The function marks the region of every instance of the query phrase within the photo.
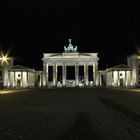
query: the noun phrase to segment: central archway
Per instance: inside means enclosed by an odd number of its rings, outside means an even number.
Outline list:
[[[75,66],[67,66],[66,69],[67,72],[66,77],[66,86],[69,87],[75,87]]]
[[[67,68],[67,72],[66,79],[69,80],[75,80],[75,66],[67,66],[66,70]]]

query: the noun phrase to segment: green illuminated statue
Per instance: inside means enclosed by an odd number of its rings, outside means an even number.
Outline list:
[[[68,39],[69,41],[69,43],[68,47],[64,46],[64,51],[67,52],[77,52],[77,46],[73,47],[73,46],[71,42],[72,39]]]

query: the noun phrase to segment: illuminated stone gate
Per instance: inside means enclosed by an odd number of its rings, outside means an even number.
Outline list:
[[[66,86],[67,76],[67,66],[74,66],[75,68],[75,86],[79,86],[79,67],[82,66],[84,67],[84,82],[86,86],[88,86],[90,81],[89,82],[89,77],[88,68],[92,66],[93,68],[92,74],[93,80],[92,78],[93,85],[98,85],[99,81],[98,80],[98,61],[99,59],[97,55],[99,54],[95,53],[79,53],[77,50],[77,46],[73,47],[73,46],[71,43],[71,39],[69,39],[69,43],[68,47],[64,46],[64,52],[62,53],[45,53],[43,54],[44,56],[42,60],[43,60],[43,86],[48,86],[49,83],[48,78],[50,74],[49,71],[49,67],[52,66],[52,72],[53,78],[52,82],[53,86],[56,86],[58,81],[57,73],[58,71],[58,66],[61,66],[62,68],[62,85],[65,86]]]

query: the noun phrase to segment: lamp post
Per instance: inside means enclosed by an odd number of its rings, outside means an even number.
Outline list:
[[[4,83],[4,79],[5,75],[4,77],[5,72],[4,74],[4,69],[3,65],[5,65],[5,63],[8,63],[7,59],[8,61],[7,54],[5,57],[3,54],[1,58],[0,56],[1,66],[1,74],[2,76],[0,80],[0,86],[2,91],[4,85],[3,81]]]

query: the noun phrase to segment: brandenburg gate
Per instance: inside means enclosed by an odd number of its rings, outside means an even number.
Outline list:
[[[97,55],[99,54],[97,53],[79,53],[77,50],[77,46],[74,47],[71,42],[71,39],[69,39],[69,44],[66,48],[66,46],[64,46],[64,52],[62,53],[46,53],[42,54],[44,55],[42,59],[43,63],[43,86],[48,86],[49,81],[48,76],[49,78],[49,66],[52,66],[53,80],[52,79],[53,86],[56,86],[58,81],[58,66],[61,66],[62,68],[62,86],[66,86],[67,76],[67,66],[74,66],[75,70],[75,86],[79,86],[79,67],[82,66],[83,66],[84,72],[84,76],[85,86],[87,86],[89,85],[89,81],[88,70],[89,66],[92,66],[92,79],[93,85],[98,85],[99,81],[98,80],[98,61],[99,59]]]

